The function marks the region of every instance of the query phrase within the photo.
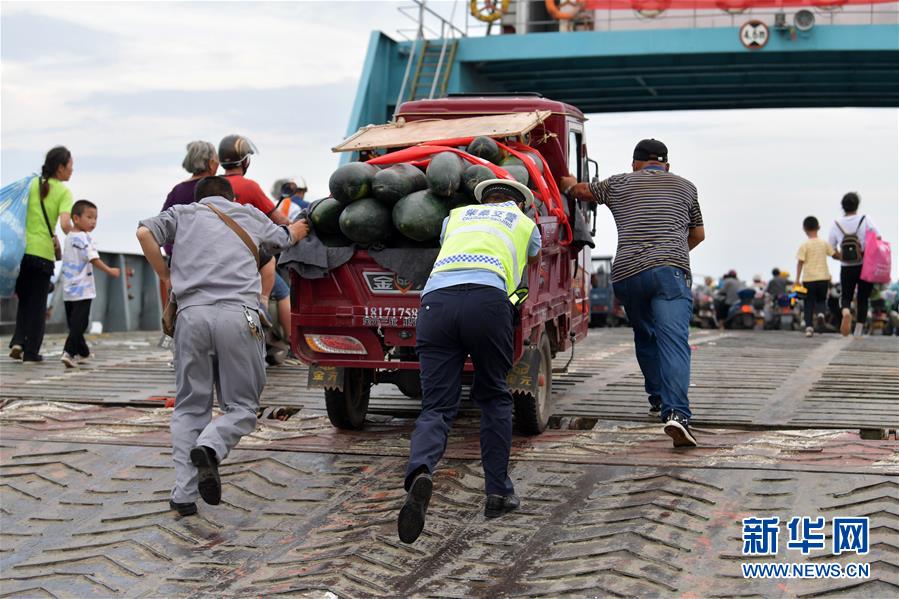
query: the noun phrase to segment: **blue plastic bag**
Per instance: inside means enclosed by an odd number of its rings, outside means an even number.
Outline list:
[[[25,252],[26,237],[25,228],[28,199],[31,182],[36,175],[30,175],[0,189],[0,297],[9,297],[13,295],[21,261]]]

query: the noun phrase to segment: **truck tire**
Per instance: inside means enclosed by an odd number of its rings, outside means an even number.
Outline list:
[[[537,347],[540,357],[538,372],[538,387],[536,396],[529,392],[513,392],[515,424],[519,432],[526,435],[537,435],[544,431],[548,423],[552,406],[552,367],[551,348],[548,338],[544,332]]]
[[[327,411],[331,424],[339,429],[359,430],[363,428],[369,402],[372,377],[372,371],[363,369],[345,369],[343,390],[325,389],[325,399]]]

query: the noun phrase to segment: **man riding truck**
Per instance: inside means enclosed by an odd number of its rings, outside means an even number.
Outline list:
[[[245,177],[250,164],[250,155],[257,152],[256,146],[248,138],[232,133],[221,140],[218,151],[220,162],[225,171],[224,175],[230,183],[234,194],[234,201],[240,204],[251,205],[258,209],[277,225],[288,225],[289,221],[286,215],[276,210],[276,206],[266,195],[257,182]]]
[[[524,184],[504,179],[482,181],[474,190],[475,198],[483,205],[458,207],[444,220],[440,252],[423,291],[416,329],[422,388],[422,410],[411,437],[410,455],[405,478],[407,497],[398,517],[398,536],[403,543],[413,543],[422,531],[432,491],[432,475],[446,448],[447,438],[461,399],[462,373],[466,359],[470,355],[475,369],[471,397],[481,408],[480,442],[486,494],[485,517],[495,518],[520,507],[507,471],[511,446],[513,399],[507,383],[513,357],[514,321],[516,306],[526,295],[520,287],[526,266],[539,260],[542,241],[539,230],[522,210],[534,202],[533,194]]]

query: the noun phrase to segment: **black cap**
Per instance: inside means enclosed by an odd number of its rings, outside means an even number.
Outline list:
[[[644,139],[638,143],[634,150],[633,159],[639,161],[655,161],[667,163],[668,154],[668,150],[664,143],[655,139]]]

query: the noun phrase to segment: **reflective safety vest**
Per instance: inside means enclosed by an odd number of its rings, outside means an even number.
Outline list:
[[[447,224],[443,244],[431,273],[465,269],[479,269],[494,272],[504,279],[508,295],[516,304],[523,300],[526,294],[517,293],[527,262],[527,249],[535,224],[514,204],[491,204],[478,206],[466,206],[451,210]]]

